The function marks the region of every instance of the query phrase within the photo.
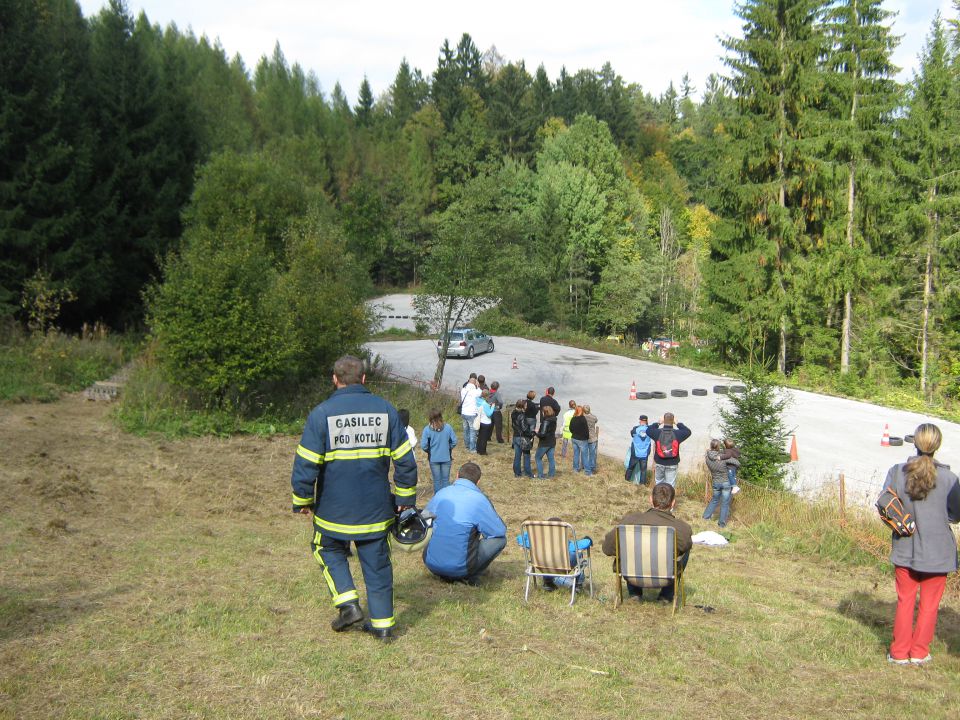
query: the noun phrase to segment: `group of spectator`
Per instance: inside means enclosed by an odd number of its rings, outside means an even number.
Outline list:
[[[434,575],[449,582],[459,581],[472,585],[478,584],[481,576],[506,546],[506,525],[487,496],[478,488],[482,470],[476,463],[467,462],[459,470],[455,483],[437,492],[427,506],[426,513],[433,518],[433,534],[423,553],[424,566]],[[623,516],[604,537],[602,551],[609,556],[615,556],[616,525],[628,524],[639,525],[670,526],[676,530],[678,570],[682,573],[687,564],[692,546],[692,527],[673,514],[676,501],[675,487],[666,483],[654,485],[650,498],[650,508],[645,511],[632,511]],[[670,586],[658,589],[658,600],[670,602],[674,601],[674,588]],[[627,580],[628,594],[642,600],[643,587]],[[589,538],[582,538],[577,547],[582,549],[593,544]],[[545,589],[554,589],[560,582],[553,579],[544,583]],[[519,544],[529,543],[528,539],[522,535],[517,538]],[[582,578],[570,578],[570,582],[579,582]]]
[[[907,536],[893,533],[891,559],[894,564],[898,600],[888,661],[898,665],[921,665],[931,661],[930,648],[947,574],[958,570],[957,546],[948,524],[960,521],[960,481],[948,467],[932,459],[943,438],[937,426],[923,423],[915,432],[916,456],[890,469],[883,490],[893,489],[914,520],[914,532]],[[434,537],[423,554],[426,567],[440,578],[474,583],[506,545],[506,525],[477,485],[481,469],[472,462],[461,467],[455,486],[437,492],[426,509],[436,515]],[[648,510],[627,512],[616,525],[672,526],[676,531],[678,573],[686,570],[692,546],[692,527],[672,513],[676,503],[675,486],[680,444],[692,433],[669,412],[652,425],[644,414],[631,431],[631,445],[625,462],[627,481],[647,485],[647,459],[653,455],[655,480]],[[702,517],[709,520],[719,507],[719,525],[724,528],[729,516],[731,495],[736,491],[740,452],[731,440],[712,439],[704,459],[712,479],[713,495]],[[555,445],[556,417],[552,387],[538,404],[532,394],[518,402],[511,419],[517,437],[525,438],[531,429],[529,406],[536,403],[540,409],[539,437],[544,431],[554,440],[549,446],[550,478],[553,472],[552,451]],[[573,441],[575,464],[582,457],[590,474],[589,450],[577,444],[577,435],[585,417],[584,409],[571,401],[562,436]],[[616,526],[605,534],[601,550],[610,557],[615,554]],[[627,581],[628,596],[639,599],[643,598],[643,587]],[[658,590],[659,601],[673,602],[674,588],[670,586]],[[518,448],[527,458],[525,466],[529,474],[529,449]],[[543,473],[539,448],[537,455],[538,475]],[[558,583],[547,580],[543,587],[553,590]],[[519,544],[530,540],[518,535]],[[589,547],[591,539],[580,540]],[[520,463],[515,459],[515,475]]]
[[[362,630],[381,640],[392,640],[394,627],[393,570],[387,536],[399,517],[414,506],[418,476],[409,417],[366,389],[363,361],[346,355],[335,362],[332,378],[336,391],[309,414],[295,457],[291,480],[293,512],[312,518],[311,549],[321,568],[338,614],[330,624],[339,633],[362,622]],[[893,496],[909,523],[893,526],[891,561],[895,567],[897,607],[887,661],[899,665],[921,665],[931,661],[930,649],[947,575],[958,568],[957,543],[949,524],[960,521],[960,481],[948,466],[933,459],[943,440],[938,426],[924,422],[914,433],[915,456],[890,468],[880,497]],[[461,580],[472,584],[506,546],[506,525],[480,487],[481,468],[471,461],[460,467],[454,485],[447,485],[456,435],[438,411],[432,411],[419,446],[427,452],[436,490],[426,510],[434,516],[433,532],[422,558],[430,572],[449,581]],[[676,529],[678,569],[685,569],[692,544],[691,527],[673,515],[679,445],[690,436],[690,430],[666,412],[660,422],[647,425],[645,415],[633,429],[627,479],[639,468],[642,485],[646,480],[645,461],[653,447],[656,478],[649,511],[628,513],[616,524],[669,525]],[[720,524],[724,524],[738,464],[737,450],[714,439],[705,458],[713,479],[714,494],[704,518],[720,507]],[[484,412],[492,425],[496,402],[478,377],[463,386],[481,390],[477,399],[473,390],[460,394],[462,403],[471,395],[473,415]],[[537,403],[541,432],[556,442],[557,409],[553,388]],[[363,614],[349,564],[351,543],[356,549],[366,583],[369,618]],[[533,393],[518,402],[510,420],[520,438],[529,437]],[[570,440],[576,440],[589,409],[575,406],[570,422]],[[573,445],[585,471],[592,472],[589,448]],[[615,527],[604,537],[603,550],[608,556],[615,553]],[[671,600],[672,588],[660,590],[660,600]],[[643,589],[631,584],[629,594],[641,597]],[[395,468],[392,485],[387,474],[391,460]]]

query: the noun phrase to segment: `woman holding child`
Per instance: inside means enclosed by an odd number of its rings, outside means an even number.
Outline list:
[[[712,478],[713,496],[703,514],[703,520],[711,519],[719,504],[720,511],[718,525],[722,528],[726,526],[729,515],[732,485],[728,467],[731,462],[738,466],[740,462],[735,458],[723,458],[722,453],[725,445],[718,439],[712,439],[708,450],[705,456],[705,462]]]

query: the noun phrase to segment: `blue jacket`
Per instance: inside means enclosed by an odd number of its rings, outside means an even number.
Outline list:
[[[593,542],[591,537],[584,537],[577,540],[576,545],[572,540],[568,542],[568,548],[571,566],[575,565],[577,560],[577,550],[583,550],[591,548]],[[528,532],[524,532],[516,537],[517,544],[524,548],[530,548]]]
[[[649,435],[647,434],[648,426],[643,423],[634,427],[631,432],[632,437],[633,451],[636,458],[644,458],[649,456],[652,441]]]
[[[468,577],[471,558],[475,556],[480,535],[487,537],[506,537],[506,527],[490,501],[474,483],[459,477],[453,484],[442,489],[434,495],[426,510],[434,514],[433,533],[424,555],[425,564],[432,573],[450,578]]]
[[[429,424],[424,427],[421,437],[421,448],[428,453],[430,463],[447,463],[452,462],[452,450],[457,444],[457,439],[454,429],[446,422],[440,431],[433,429]]]
[[[405,428],[396,409],[387,401],[370,393],[363,385],[355,384],[337,390],[323,403],[317,406],[309,415],[296,453],[291,480],[294,512],[310,506],[314,513],[314,524],[317,532],[344,540],[360,540],[383,537],[394,521],[395,506],[413,504],[416,495],[417,469]],[[392,494],[388,476],[391,458],[394,464],[394,490]]]

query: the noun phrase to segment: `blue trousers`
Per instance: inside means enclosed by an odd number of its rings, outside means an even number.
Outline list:
[[[716,510],[718,505],[720,506],[719,525],[722,527],[726,525],[729,515],[731,499],[731,485],[729,480],[722,482],[717,482],[715,479],[712,484],[713,490],[713,495],[703,515],[703,519],[710,519]]]
[[[521,459],[522,457],[523,469],[522,474],[528,477],[532,477],[531,456],[530,451],[523,452],[520,448],[520,442],[519,438],[515,437],[513,443],[515,453],[514,458],[513,469],[515,477],[521,477]]]
[[[477,430],[474,430],[473,423],[476,414],[472,415],[462,415],[464,444],[466,450],[470,452],[475,452],[477,444]]]
[[[441,489],[448,486],[451,467],[451,462],[440,463],[430,462],[430,467],[433,483],[434,495]]]
[[[587,465],[588,457],[588,450],[589,442],[585,440],[579,440],[575,438],[572,439],[573,447],[573,471],[578,472],[585,469],[589,475],[590,470]]]
[[[395,624],[393,600],[393,573],[387,536],[366,540],[354,541],[367,591],[367,604],[371,624],[377,628],[391,627]],[[322,535],[320,528],[314,524],[313,554],[319,565],[336,607],[352,602],[357,602],[359,598],[352,576],[348,559],[349,541]]]
[[[596,472],[597,458],[597,452],[598,442],[594,441],[595,442],[588,442],[587,447],[587,460],[584,462],[586,474],[591,475]]]
[[[543,466],[543,459],[545,455],[548,459],[548,464],[549,470],[546,476],[550,478],[555,477],[556,471],[554,457],[555,446],[548,447],[540,446],[536,451],[536,459],[537,473],[540,478],[544,477]]]

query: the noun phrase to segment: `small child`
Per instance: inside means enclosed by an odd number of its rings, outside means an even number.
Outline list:
[[[736,462],[728,462],[727,466],[728,480],[731,486],[731,494],[737,494],[740,490],[737,484],[737,468],[739,467],[740,451],[736,446],[733,440],[729,438],[724,438],[723,442],[725,449],[719,456],[719,460],[736,460]]]
[[[417,438],[414,430],[410,424],[410,415],[408,409],[399,409],[398,411],[401,423],[405,426],[408,438],[415,461],[416,457],[415,449],[417,445]]]

